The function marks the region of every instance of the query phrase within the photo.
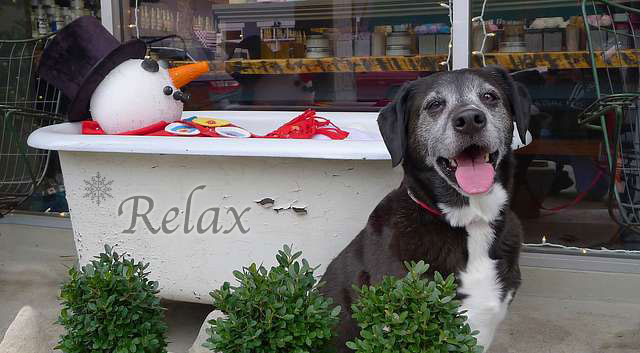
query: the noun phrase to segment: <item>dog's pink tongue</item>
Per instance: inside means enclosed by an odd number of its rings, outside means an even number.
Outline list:
[[[460,156],[456,158],[457,167],[455,174],[458,183],[462,190],[469,194],[479,194],[488,192],[494,181],[495,171],[492,165],[484,161],[483,156],[478,156],[474,158],[470,158],[466,156]]]

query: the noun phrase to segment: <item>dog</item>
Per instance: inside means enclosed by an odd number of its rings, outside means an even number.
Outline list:
[[[359,329],[352,315],[351,305],[358,300],[354,287],[379,283],[385,276],[403,277],[406,273],[405,261],[424,261],[430,265],[428,277],[438,270],[442,275],[455,274],[458,286],[457,297],[461,302],[472,330],[478,330],[477,342],[487,350],[521,282],[519,256],[522,239],[521,223],[509,209],[509,195],[512,188],[515,162],[511,146],[516,122],[520,139],[525,140],[532,100],[525,87],[513,80],[504,69],[497,67],[478,68],[436,73],[406,84],[399,90],[394,100],[379,112],[378,125],[394,167],[402,163],[404,176],[400,186],[388,194],[373,210],[365,227],[354,239],[329,265],[322,279],[321,291],[342,308],[335,344],[337,352],[351,352],[344,344],[358,335]]]

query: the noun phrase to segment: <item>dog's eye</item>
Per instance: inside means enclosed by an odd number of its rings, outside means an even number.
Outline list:
[[[498,100],[498,96],[495,93],[491,92],[485,92],[481,97],[484,102],[491,103],[495,102]]]
[[[433,112],[438,110],[442,108],[444,105],[445,104],[441,101],[439,100],[435,100],[430,102],[426,105],[426,108],[429,112]]]

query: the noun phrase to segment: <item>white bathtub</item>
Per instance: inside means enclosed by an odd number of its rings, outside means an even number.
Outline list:
[[[233,281],[232,271],[252,262],[274,265],[276,252],[284,244],[290,244],[302,251],[311,264],[322,265],[317,274],[322,273],[329,262],[365,225],[368,215],[384,195],[399,185],[402,175],[401,168],[392,169],[389,156],[378,132],[375,113],[321,113],[346,131],[354,128],[371,135],[371,140],[327,141],[323,140],[228,139],[218,138],[108,136],[80,135],[80,124],[67,123],[39,129],[27,140],[31,147],[59,150],[79,260],[82,265],[103,250],[104,244],[116,245],[118,249],[150,263],[151,276],[160,282],[160,295],[165,298],[186,301],[209,301],[208,293],[226,281]],[[269,132],[300,113],[291,112],[185,112],[184,116],[196,115],[224,118],[257,134]],[[91,189],[100,178],[106,194],[98,200]],[[274,199],[273,207],[263,206],[255,201]],[[207,228],[217,212],[219,216],[216,229]]]

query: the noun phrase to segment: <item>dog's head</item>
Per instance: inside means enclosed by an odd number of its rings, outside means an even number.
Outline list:
[[[380,111],[378,122],[384,141],[391,155],[394,167],[404,160],[410,160],[414,168],[432,168],[455,189],[463,195],[484,194],[492,188],[498,166],[506,157],[510,157],[513,134],[513,122],[517,124],[521,140],[525,141],[531,105],[531,100],[525,87],[515,82],[505,70],[497,67],[490,67],[481,69],[468,69],[438,73],[406,84],[401,88],[393,102]]]

